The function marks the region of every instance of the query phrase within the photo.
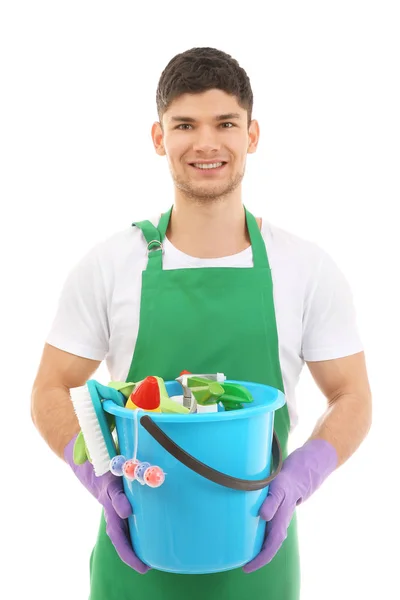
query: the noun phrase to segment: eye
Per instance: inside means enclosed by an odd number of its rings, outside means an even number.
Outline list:
[[[229,122],[225,122],[221,124],[221,127],[224,128],[231,128],[235,126],[233,123]]]
[[[188,130],[185,128],[191,128],[191,125],[189,124],[182,124],[178,125],[175,129],[182,130]]]

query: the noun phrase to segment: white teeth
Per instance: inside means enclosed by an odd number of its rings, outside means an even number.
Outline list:
[[[210,163],[206,164],[200,163],[194,163],[194,166],[198,168],[205,169],[211,169],[220,167],[224,164],[221,162],[217,162],[219,163]]]

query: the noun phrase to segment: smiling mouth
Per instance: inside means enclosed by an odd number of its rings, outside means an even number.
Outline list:
[[[213,171],[218,170],[224,167],[227,163],[223,161],[222,162],[206,163],[197,162],[195,163],[189,163],[191,164],[189,165],[198,170],[205,171]]]

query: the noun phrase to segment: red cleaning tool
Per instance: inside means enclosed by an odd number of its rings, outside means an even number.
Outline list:
[[[125,407],[131,409],[139,408],[145,411],[154,412],[161,412],[160,399],[160,392],[158,382],[156,378],[157,377],[149,376],[137,384],[134,390],[128,400]]]

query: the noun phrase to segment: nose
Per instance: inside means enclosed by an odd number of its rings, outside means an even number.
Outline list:
[[[214,127],[205,126],[197,129],[195,138],[193,142],[193,150],[196,152],[200,152],[205,154],[220,150],[221,145]]]

